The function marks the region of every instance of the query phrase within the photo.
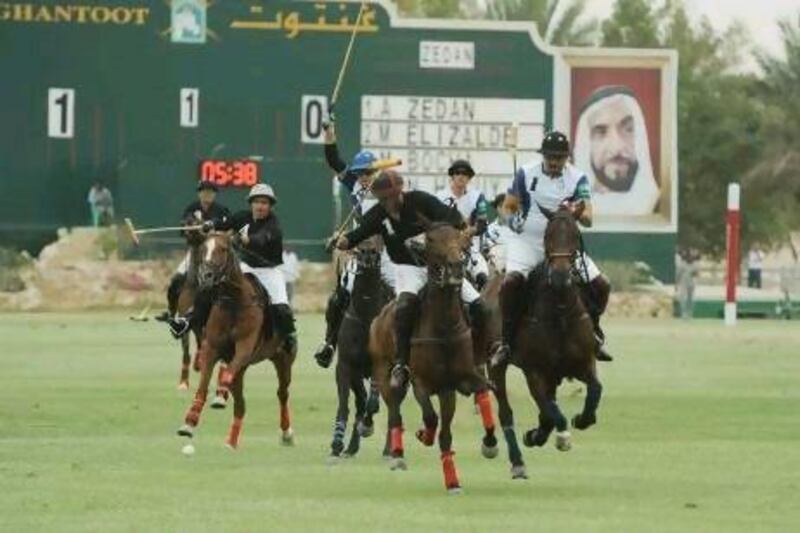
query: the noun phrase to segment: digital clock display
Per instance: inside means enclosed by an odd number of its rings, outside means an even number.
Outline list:
[[[260,167],[259,162],[252,160],[224,160],[210,159],[201,161],[199,167],[199,180],[212,183],[220,187],[251,187],[260,181]]]

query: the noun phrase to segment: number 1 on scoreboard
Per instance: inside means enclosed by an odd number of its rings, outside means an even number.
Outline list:
[[[199,89],[195,88],[182,88],[180,91],[180,126],[187,128],[196,128],[199,123]]]
[[[73,138],[74,132],[75,89],[55,88],[48,88],[48,136],[54,138]]]

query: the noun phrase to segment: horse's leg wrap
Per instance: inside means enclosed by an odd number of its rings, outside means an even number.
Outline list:
[[[403,441],[403,427],[395,427],[390,429],[390,448],[392,456],[397,457],[403,457],[404,452]]]
[[[479,409],[484,428],[488,434],[494,434],[495,426],[492,409],[491,400],[488,390],[480,391],[474,396]]]
[[[396,347],[397,349],[395,363],[404,366],[408,365],[410,356],[411,338],[418,313],[419,303],[419,297],[415,294],[403,292],[398,297],[395,312],[395,321]]]
[[[177,311],[178,300],[182,287],[186,280],[186,274],[176,273],[171,278],[167,291],[168,312],[170,317],[174,317]]]
[[[337,285],[336,289],[329,299],[326,311],[326,327],[325,342],[335,348],[338,338],[338,332],[350,300],[350,295],[344,287]]]
[[[460,488],[460,485],[457,472],[453,458],[455,454],[452,450],[449,450],[441,453],[441,459],[444,476],[445,485],[446,489],[453,489]]]
[[[514,427],[512,426],[505,426],[503,429],[504,436],[507,444],[509,460],[515,467],[523,464],[522,454],[518,442]]]
[[[242,426],[243,421],[243,417],[234,417],[229,432],[228,436],[226,440],[226,444],[232,448],[237,448]]]
[[[285,403],[280,406],[280,427],[283,432],[287,431],[291,426],[291,420],[289,408]]]
[[[337,419],[334,424],[333,439],[331,446],[332,454],[337,456],[340,455],[344,448],[344,441],[346,429],[346,421],[341,419]]]
[[[206,401],[206,393],[198,390],[191,406],[185,417],[185,423],[190,426],[196,427],[199,421],[200,416]]]
[[[513,343],[518,325],[525,303],[525,278],[520,272],[512,272],[507,274],[503,282],[500,292],[500,305],[502,317],[502,339],[504,344],[513,349]]]

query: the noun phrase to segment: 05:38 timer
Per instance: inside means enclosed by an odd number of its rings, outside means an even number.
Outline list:
[[[221,187],[229,186],[236,187],[250,187],[259,182],[259,166],[257,161],[249,160],[203,160],[200,164],[200,180],[210,182]]]

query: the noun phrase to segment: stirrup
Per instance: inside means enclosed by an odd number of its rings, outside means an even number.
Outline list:
[[[407,387],[410,375],[410,370],[407,364],[401,363],[395,363],[391,370],[390,387],[397,390],[403,390]]]
[[[334,354],[334,347],[329,343],[323,342],[317,350],[314,355],[314,357],[318,365],[322,368],[328,368],[332,362]]]
[[[492,368],[508,364],[510,359],[511,351],[510,347],[508,343],[503,342],[498,345],[494,351],[490,360],[490,365]]]
[[[190,321],[183,317],[179,316],[168,320],[170,331],[174,338],[179,339],[189,330],[190,326]]]

